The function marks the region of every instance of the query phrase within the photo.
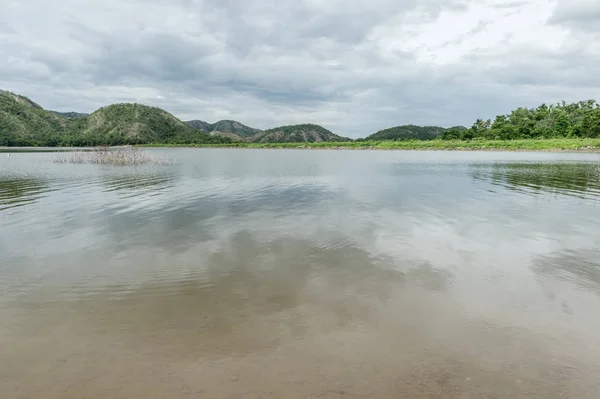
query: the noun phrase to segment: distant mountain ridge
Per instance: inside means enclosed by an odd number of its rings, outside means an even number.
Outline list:
[[[90,114],[75,112],[48,111],[28,98],[11,92],[0,90],[0,146],[82,146],[138,144],[199,144],[206,143],[223,144],[235,142],[261,143],[344,142],[353,140],[336,134],[320,125],[310,124],[287,125],[264,130],[253,128],[233,120],[223,120],[212,124],[202,120],[193,120],[184,122],[162,109],[139,104],[114,104],[103,107]],[[432,140],[448,133],[464,131],[468,128],[458,126],[448,129],[436,126],[402,125],[379,131],[361,140]]]
[[[230,136],[233,135],[237,136],[238,140],[248,138],[261,131],[258,129],[252,128],[236,121],[230,120],[222,120],[212,124],[201,120],[193,120],[185,122],[189,125],[197,129],[213,135],[219,135],[236,139]]]
[[[116,104],[103,107],[91,114],[74,117],[66,117],[58,113],[46,110],[26,97],[5,91],[0,91],[0,146],[91,146],[159,143],[172,144],[231,143],[230,139],[212,136],[191,127],[164,110],[139,104]]]
[[[280,142],[337,142],[350,141],[351,139],[340,136],[319,125],[313,124],[300,124],[296,125],[290,125],[273,128],[258,133],[251,137],[250,141],[259,143]]]
[[[351,139],[334,134],[324,127],[314,124],[308,124],[290,125],[273,128],[264,131],[247,126],[239,122],[231,120],[223,120],[213,124],[200,120],[193,120],[185,123],[195,128],[210,134],[229,138],[234,141],[239,141],[263,143],[292,142],[308,142],[347,141]]]
[[[186,121],[185,123],[194,128],[209,133],[212,129],[212,124],[209,123],[201,120],[192,120],[190,121]]]

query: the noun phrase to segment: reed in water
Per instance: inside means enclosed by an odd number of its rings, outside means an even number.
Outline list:
[[[70,152],[66,154],[60,154],[54,162],[59,163],[86,164],[96,164],[122,166],[130,166],[150,164],[155,165],[163,165],[171,163],[167,159],[151,155],[141,149],[133,147],[121,147],[117,148],[105,147],[100,147],[89,150]]]

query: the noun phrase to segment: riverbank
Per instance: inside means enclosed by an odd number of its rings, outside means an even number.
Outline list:
[[[436,150],[459,151],[539,151],[552,152],[556,151],[573,152],[600,152],[600,139],[557,139],[539,140],[529,139],[527,140],[483,140],[461,141],[444,141],[440,140],[424,141],[363,141],[341,142],[299,143],[252,143],[242,142],[227,144],[154,144],[140,145],[144,147],[174,147],[197,148],[238,148],[261,149],[319,149],[342,150]]]
[[[241,142],[226,144],[166,144],[158,143],[137,145],[136,147],[161,148],[232,148],[265,149],[352,150],[430,150],[453,151],[531,151],[554,152],[600,152],[600,138],[593,139],[558,139],[536,140],[532,139],[522,140],[491,140],[449,141],[436,140],[428,141],[367,141],[300,143],[261,143]],[[80,151],[88,151],[98,147],[0,147],[0,153],[7,152],[35,152]],[[130,148],[130,146],[117,146],[112,148]]]
[[[4,146],[0,146],[0,153],[6,153],[29,152],[69,152],[76,151],[80,152],[97,151],[100,149],[109,149],[113,150],[120,149],[129,149],[134,147],[130,145],[124,145],[120,146],[100,146],[78,147],[62,147],[58,146],[54,147],[20,146],[8,147]]]

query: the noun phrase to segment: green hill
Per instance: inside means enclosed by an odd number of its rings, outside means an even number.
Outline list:
[[[194,128],[202,131],[207,133],[210,132],[212,128],[212,124],[209,123],[201,120],[192,120],[190,121],[186,121],[185,123]]]
[[[162,109],[138,104],[116,104],[101,108],[87,117],[72,120],[70,129],[68,133],[68,145],[97,145],[104,144],[115,145],[152,143],[156,142],[177,144],[210,142],[214,140],[209,135],[191,127]]]
[[[208,143],[229,143],[232,139],[209,135],[193,128],[162,109],[138,104],[116,104],[101,108],[90,115],[66,118],[54,112],[47,111],[26,97],[5,91],[0,91],[0,146],[80,146],[137,144],[154,143],[177,144]]]
[[[0,146],[23,146],[46,145],[57,145],[57,136],[61,135],[67,127],[68,123],[67,119],[61,116],[45,110],[40,106],[26,97],[9,92],[0,90]]]
[[[310,143],[351,141],[351,139],[340,136],[321,126],[314,124],[303,124],[283,126],[261,131],[232,120],[224,120],[212,124],[199,120],[183,122],[163,109],[137,104],[118,104],[106,106],[90,114],[48,111],[26,97],[7,91],[0,90],[0,146],[79,146],[145,144],[216,144],[236,142],[257,143]],[[502,140],[568,138],[600,138],[600,104],[591,99],[570,104],[564,102],[554,105],[543,104],[536,108],[518,108],[506,115],[499,115],[492,121],[479,119],[469,128],[458,126],[450,127],[404,125],[381,130],[359,141],[454,140]]]
[[[200,120],[194,120],[186,122],[186,123],[194,128],[210,134],[212,136],[217,136],[230,138],[234,141],[242,141],[260,132],[260,129],[255,129],[233,120],[223,120],[213,124]]]
[[[404,125],[381,130],[365,138],[364,140],[380,141],[385,140],[403,141],[404,140],[432,140],[443,134],[447,130],[443,127],[431,126]]]
[[[262,132],[258,129],[254,129],[239,122],[231,120],[223,120],[213,124],[211,132],[232,133],[244,138],[250,137],[257,133]]]
[[[250,142],[267,143],[272,142],[276,143],[293,142],[336,142],[349,141],[350,139],[335,134],[321,126],[313,124],[302,124],[298,125],[283,126],[263,131],[256,134],[249,138]]]

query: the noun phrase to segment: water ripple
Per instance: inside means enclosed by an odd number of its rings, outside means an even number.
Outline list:
[[[509,164],[477,165],[472,167],[471,176],[476,179],[489,181],[493,184],[514,191],[531,195],[546,194],[556,194],[576,197],[587,200],[597,200],[600,196],[600,166],[596,163],[507,163]]]

